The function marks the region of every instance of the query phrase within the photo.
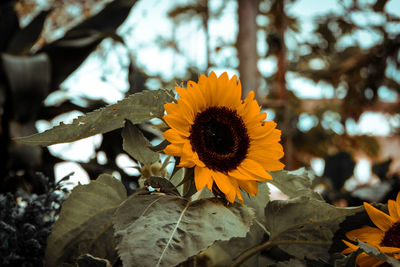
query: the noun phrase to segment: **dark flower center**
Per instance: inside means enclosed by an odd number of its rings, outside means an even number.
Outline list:
[[[227,172],[236,168],[246,157],[250,142],[245,125],[243,121],[237,112],[225,107],[211,107],[204,111],[198,113],[190,130],[190,141],[193,151],[197,152],[200,160],[210,169],[222,172]]]
[[[384,237],[380,245],[383,246],[391,247],[395,247],[400,248],[400,222],[396,222],[388,231],[387,230]]]

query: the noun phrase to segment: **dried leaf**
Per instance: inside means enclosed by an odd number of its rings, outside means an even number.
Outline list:
[[[236,204],[227,207],[220,201],[216,199],[203,199],[193,202],[180,197],[155,194],[157,195],[134,195],[122,204],[115,214],[114,223],[118,245],[118,252],[125,267],[134,266],[174,266],[180,263],[204,250],[218,240],[228,240],[234,237],[244,237],[249,230],[255,214],[250,208]]]
[[[61,124],[42,133],[37,134],[25,137],[16,138],[15,141],[25,144],[38,145],[50,145],[60,143],[71,142],[101,133],[105,133],[124,126],[124,120],[127,119],[134,123],[140,123],[163,115],[164,111],[163,105],[172,99],[168,91],[160,89],[153,91],[144,91],[130,96],[116,103],[78,117],[70,124]]]

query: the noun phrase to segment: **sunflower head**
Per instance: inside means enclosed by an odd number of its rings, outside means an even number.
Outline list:
[[[239,190],[242,189],[255,197],[258,189],[257,182],[273,179],[267,171],[281,170],[284,166],[279,160],[284,155],[282,146],[279,144],[281,133],[276,127],[276,123],[272,121],[265,121],[266,114],[260,112],[260,108],[254,97],[254,91],[250,92],[245,100],[241,100],[241,84],[234,75],[230,80],[226,72],[219,77],[213,72],[208,76],[201,75],[198,82],[188,81],[187,88],[175,87],[180,97],[176,103],[169,103],[164,105],[166,112],[164,120],[171,128],[164,132],[164,137],[171,143],[165,148],[164,153],[174,156],[180,157],[179,167],[194,168],[196,189],[199,190],[206,186],[211,190],[222,192],[228,201],[233,202],[237,196],[240,201],[244,201]]]
[[[365,226],[359,229],[356,229],[346,233],[346,237],[353,241],[357,238],[359,240],[375,247],[382,252],[396,259],[400,259],[400,191],[397,196],[396,201],[390,199],[388,202],[389,215],[375,208],[371,205],[365,202],[364,205],[366,211],[371,220],[375,225],[377,227]],[[363,252],[356,259],[357,264],[361,267],[372,266],[379,266],[385,262],[373,257]],[[357,250],[359,246],[345,240],[342,241],[348,246],[342,253],[347,254]]]

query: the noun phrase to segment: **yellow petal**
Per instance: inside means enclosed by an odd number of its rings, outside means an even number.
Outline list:
[[[211,175],[212,173],[210,172],[212,171],[207,168],[202,168],[198,166],[196,166],[194,171],[195,177],[195,183],[197,191],[201,190],[204,186],[207,186],[210,191],[212,191],[213,180]]]
[[[392,200],[390,200],[389,199],[388,204],[389,213],[392,218],[397,221],[400,221],[400,214],[397,212],[399,212],[399,208],[397,204],[398,203]]]
[[[379,246],[378,248],[381,252],[389,254],[392,253],[398,253],[400,252],[400,248],[392,247],[383,247]]]
[[[368,203],[364,202],[364,207],[370,218],[375,225],[382,230],[386,232],[386,231],[390,229],[395,222],[390,216],[383,212],[375,208],[371,205]]]
[[[384,262],[377,259],[372,256],[369,255],[364,252],[359,255],[358,255],[356,259],[356,263],[361,267],[365,267],[378,266]],[[378,265],[376,265],[377,263]]]
[[[170,144],[164,149],[164,153],[169,154],[167,155],[177,156],[181,156],[182,154],[182,149],[183,145],[181,144]]]
[[[235,191],[236,195],[241,203],[244,203],[243,198],[241,194],[238,182],[238,180],[234,179],[233,179],[229,177],[228,179],[230,180],[232,184],[235,189]]]
[[[227,200],[232,203],[234,202],[236,195],[236,191],[230,180],[226,175],[220,172],[216,171],[212,173],[212,175],[216,184],[221,191],[222,192],[224,193]]]
[[[195,166],[195,163],[191,160],[187,158],[181,157],[180,160],[179,165],[178,163],[177,167],[182,167],[191,168]]]
[[[272,178],[266,171],[262,166],[262,165],[255,161],[251,159],[247,158],[245,158],[242,162],[238,168],[241,172],[249,174],[249,176],[253,176],[256,177],[256,180],[271,180]],[[250,180],[255,180],[253,179],[247,179]]]
[[[171,143],[176,143],[181,144],[185,142],[187,142],[187,138],[184,137],[179,134],[176,130],[172,129],[167,129],[163,134],[164,138],[168,140]]]
[[[189,130],[190,128],[190,124],[184,119],[175,115],[167,115],[163,117],[163,118],[170,127],[175,129],[177,131],[183,136],[188,137],[190,136]]]
[[[283,156],[283,150],[282,153],[271,153],[265,150],[258,150],[250,149],[248,153],[248,158],[253,160],[261,164],[264,169],[270,171],[275,171],[283,169],[285,165],[277,160]]]
[[[366,243],[379,245],[384,236],[384,232],[381,230],[377,228],[368,226],[364,226],[364,227],[347,232],[346,235],[348,239],[355,241],[354,237],[355,238],[356,238],[363,242],[367,242]]]
[[[256,181],[250,181],[236,180],[239,186],[245,191],[252,196],[256,196],[258,192],[258,185]]]
[[[342,254],[347,254],[357,250],[360,247],[356,245],[353,245],[355,244],[349,242],[345,240],[341,240],[349,247],[342,251]]]

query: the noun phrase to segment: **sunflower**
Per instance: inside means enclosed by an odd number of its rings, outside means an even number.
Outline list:
[[[400,191],[397,196],[396,201],[390,199],[388,202],[389,215],[377,209],[365,202],[364,203],[365,210],[372,221],[377,227],[365,226],[359,229],[356,229],[346,233],[348,239],[355,241],[355,238],[370,245],[375,247],[380,251],[396,259],[400,259]],[[385,262],[363,252],[357,257],[356,262],[360,267],[369,266],[378,266]],[[342,251],[343,254],[347,254],[357,250],[360,247],[348,241],[342,240],[349,247]]]
[[[170,128],[163,133],[164,137],[171,143],[164,149],[165,154],[180,157],[179,167],[194,168],[196,190],[199,190],[206,186],[212,191],[222,192],[227,200],[233,203],[237,197],[243,203],[240,188],[255,197],[258,189],[257,181],[272,180],[271,176],[267,171],[275,171],[280,170],[285,166],[277,160],[282,158],[284,154],[280,141],[281,131],[276,128],[276,123],[272,121],[265,121],[267,114],[260,112],[260,108],[254,97],[254,91],[250,92],[245,100],[241,100],[241,84],[234,75],[230,80],[226,72],[219,77],[212,71],[209,76],[201,75],[198,82],[189,81],[186,88],[174,87],[180,96],[176,103],[168,103],[164,105],[167,114],[163,118]]]

